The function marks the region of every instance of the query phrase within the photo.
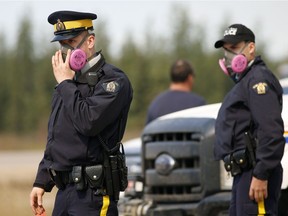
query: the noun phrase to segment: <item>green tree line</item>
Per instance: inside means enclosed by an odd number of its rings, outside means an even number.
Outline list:
[[[208,50],[205,36],[207,33],[201,24],[193,22],[186,8],[173,7],[174,18],[170,21],[170,30],[168,35],[155,35],[152,28],[147,27],[144,42],[139,45],[132,34],[127,33],[126,39],[120,48],[119,55],[112,55],[110,44],[114,37],[108,34],[105,22],[97,21],[95,32],[98,51],[102,49],[107,62],[114,64],[126,72],[131,81],[134,91],[134,96],[128,122],[128,127],[143,127],[148,106],[153,98],[169,86],[169,68],[173,61],[180,58],[189,60],[193,65],[196,75],[196,83],[193,91],[203,96],[208,103],[221,102],[225,94],[232,87],[233,82],[220,71],[217,60],[221,57],[221,52]],[[47,40],[34,43],[32,36],[32,23],[28,17],[24,16],[19,26],[19,34],[15,44],[11,49],[6,46],[7,42],[4,34],[0,34],[0,63],[1,67],[0,80],[0,132],[7,132],[24,133],[36,130],[47,121],[51,110],[50,105],[52,93],[56,82],[53,75],[51,63],[51,57],[58,47]],[[268,62],[265,58],[264,46],[258,43],[258,49],[272,70],[277,67],[278,62]],[[224,28],[219,28],[219,36]],[[211,41],[209,46],[213,46],[215,41]],[[222,24],[227,27],[227,22]]]

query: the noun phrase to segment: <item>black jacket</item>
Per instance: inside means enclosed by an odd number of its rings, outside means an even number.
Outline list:
[[[216,123],[215,134],[216,132],[216,141],[214,150],[215,158],[219,160],[224,158],[228,154],[240,149],[244,149],[246,146],[244,135],[245,131],[251,131],[254,137],[258,139],[258,143],[256,151],[256,167],[254,168],[253,175],[258,178],[264,180],[268,179],[270,173],[281,161],[284,152],[285,140],[283,135],[284,131],[283,121],[281,116],[282,108],[282,98],[283,90],[277,79],[267,67],[260,57],[256,57],[252,65],[249,67],[244,76],[240,79],[226,96],[219,111]]]
[[[71,80],[67,80],[60,83],[55,89],[52,102],[52,111],[49,119],[47,144],[43,158],[39,165],[38,171],[34,185],[45,189],[45,191],[51,191],[54,185],[47,171],[49,167],[55,170],[62,171],[66,171],[71,170],[73,165],[85,165],[98,164],[103,162],[103,150],[97,136],[100,134],[111,149],[116,143],[122,139],[126,124],[129,109],[132,98],[132,87],[126,75],[120,69],[108,64],[106,64],[102,67],[104,74],[93,90],[85,83],[78,83]]]

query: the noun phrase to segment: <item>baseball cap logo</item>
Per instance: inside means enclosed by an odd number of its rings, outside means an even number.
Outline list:
[[[226,30],[225,29],[224,36],[229,35],[236,35],[237,31],[237,28],[231,28],[233,27],[230,28]]]

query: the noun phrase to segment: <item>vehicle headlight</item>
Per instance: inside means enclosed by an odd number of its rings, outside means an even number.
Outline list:
[[[156,158],[155,163],[155,168],[158,173],[162,175],[167,175],[171,173],[171,172],[174,168],[176,164],[176,162],[173,157],[165,153],[163,153]]]

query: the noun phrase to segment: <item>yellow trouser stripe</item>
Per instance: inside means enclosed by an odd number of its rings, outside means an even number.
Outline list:
[[[263,201],[258,202],[258,216],[261,216],[266,214],[264,203],[264,199]]]
[[[108,209],[110,202],[109,196],[107,195],[105,196],[103,196],[103,204],[101,209],[100,216],[106,216],[107,214]]]

